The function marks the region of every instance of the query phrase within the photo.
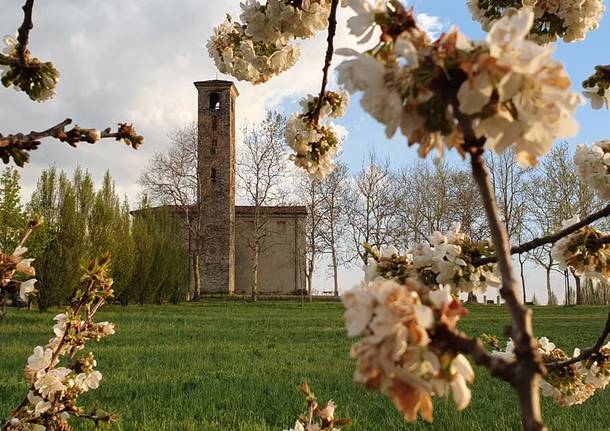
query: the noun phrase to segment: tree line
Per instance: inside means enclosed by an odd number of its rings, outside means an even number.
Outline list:
[[[115,297],[121,304],[179,302],[186,297],[189,284],[188,262],[184,248],[176,239],[182,235],[174,223],[169,222],[171,215],[162,211],[146,211],[150,206],[146,195],[138,203],[138,216],[132,217],[128,200],[119,196],[110,173],[106,173],[100,186],[96,186],[90,173],[77,167],[71,175],[54,167],[49,167],[42,172],[30,200],[21,204],[19,174],[14,168],[6,168],[0,178],[0,249],[9,250],[14,248],[31,217],[43,217],[44,221],[27,242],[28,256],[33,258],[38,282],[36,300],[41,310],[66,303],[78,285],[83,265],[102,253],[110,252],[112,256],[112,274]]]
[[[368,257],[364,244],[379,248],[394,245],[403,251],[428,240],[435,231],[446,232],[456,223],[460,224],[462,231],[477,241],[488,238],[490,233],[482,211],[479,194],[467,167],[457,163],[416,161],[397,169],[391,167],[389,161],[371,152],[367,156],[360,169],[353,174],[342,164],[324,181],[306,179],[304,198],[309,211],[307,241],[308,265],[308,279],[312,284],[316,260],[330,255],[330,271],[335,274],[339,265],[365,264]],[[583,218],[604,206],[592,190],[579,179],[572,160],[573,155],[566,142],[556,146],[536,168],[521,169],[510,150],[501,155],[487,155],[487,162],[490,168],[501,219],[507,230],[512,244],[517,244],[559,231],[565,221],[574,217]],[[561,273],[566,304],[608,303],[608,287],[586,281],[574,273],[559,270],[550,245],[516,257],[519,264],[523,301],[538,301],[528,290],[526,263],[542,268],[545,273],[548,304],[558,304],[557,296],[552,285],[552,273]],[[603,221],[597,226],[607,228],[607,221]]]
[[[378,248],[393,245],[402,250],[426,241],[436,231],[446,232],[456,223],[461,224],[461,230],[476,240],[488,239],[490,234],[481,207],[480,197],[468,167],[459,163],[416,161],[398,168],[392,167],[388,160],[371,151],[354,173],[340,161],[333,173],[323,180],[315,179],[295,170],[290,164],[283,134],[286,119],[276,112],[268,112],[263,121],[243,127],[237,167],[238,195],[243,203],[257,208],[287,204],[306,205],[308,212],[305,240],[306,258],[305,272],[308,294],[316,292],[315,276],[323,272],[332,280],[332,294],[338,295],[340,268],[365,265],[368,255],[364,244]],[[488,154],[487,161],[491,170],[501,217],[513,245],[560,230],[564,221],[574,217],[584,217],[602,206],[591,189],[580,180],[572,161],[573,155],[566,142],[556,146],[535,168],[521,169],[510,149],[502,155]],[[167,204],[187,209],[198,203],[197,196],[205,196],[207,179],[197,180],[197,127],[192,123],[169,134],[170,144],[166,153],[156,153],[140,178],[141,187],[158,205]],[[534,265],[544,270],[548,303],[557,304],[558,298],[552,284],[553,274],[561,274],[566,303],[606,302],[605,287],[586,282],[574,274],[560,271],[551,253],[551,245],[517,256],[524,300],[535,301],[526,276],[526,265]],[[265,237],[265,219],[260,210],[261,215],[255,226],[251,248],[259,253],[269,247]],[[198,226],[185,214],[182,218],[193,244],[200,244]],[[194,245],[188,249],[192,258],[198,258],[202,251]],[[252,276],[252,293],[256,297],[257,273]]]

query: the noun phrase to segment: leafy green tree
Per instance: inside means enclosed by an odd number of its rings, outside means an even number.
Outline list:
[[[0,249],[10,253],[16,247],[27,224],[25,215],[21,205],[20,194],[21,189],[20,184],[20,176],[17,170],[13,168],[5,168],[0,178]]]

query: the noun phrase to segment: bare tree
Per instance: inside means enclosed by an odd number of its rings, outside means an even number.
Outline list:
[[[387,160],[381,162],[373,151],[367,156],[366,163],[355,177],[353,186],[349,192],[347,208],[347,218],[352,241],[356,253],[349,257],[350,261],[358,257],[365,264],[368,256],[363,244],[368,244],[374,247],[382,247],[392,243],[395,237],[394,223],[396,219],[396,200],[394,194],[395,182]]]
[[[198,174],[197,166],[198,154],[198,139],[197,124],[191,123],[172,132],[169,136],[170,144],[167,152],[155,154],[139,178],[139,183],[154,204],[172,206],[179,214],[187,235],[187,246],[192,268],[194,283],[192,299],[198,301],[201,297],[200,259],[203,252],[202,245],[205,240],[203,230],[199,222],[200,206],[209,187]]]
[[[592,191],[580,181],[571,160],[572,158],[566,142],[558,145],[547,155],[529,183],[528,198],[533,217],[532,221],[537,234],[545,235],[560,230],[564,221],[575,216],[584,217],[594,211],[599,205]],[[538,250],[532,256],[536,262],[545,268],[547,280],[547,293],[551,294],[551,283],[550,276],[556,265],[550,251],[551,247],[547,245]],[[582,303],[581,278],[573,275],[576,285],[576,303]],[[571,290],[568,278],[569,273],[562,271],[558,271],[565,276],[566,304],[570,304]]]
[[[451,210],[451,189],[453,185],[452,171],[443,163],[436,163],[432,165],[426,162],[418,161],[413,165],[402,168],[397,175],[395,183],[396,196],[397,224],[400,228],[397,232],[398,239],[397,243],[404,248],[410,245],[420,243],[427,240],[434,231],[445,231],[456,221],[455,212]]]
[[[340,245],[344,237],[344,228],[346,225],[346,202],[350,179],[348,169],[345,164],[338,163],[334,171],[325,180],[320,183],[320,192],[322,196],[322,221],[321,238],[325,246],[324,250],[330,254],[330,268],[332,275],[334,291],[335,296],[339,296],[338,279],[338,269],[339,263]]]
[[[521,168],[517,162],[513,150],[510,149],[499,155],[495,155],[491,152],[487,154],[486,160],[491,172],[491,178],[498,204],[499,214],[509,236],[509,241],[518,243],[525,242],[529,231],[526,227],[528,212],[527,180],[530,172]],[[520,275],[522,287],[523,303],[527,302],[525,273],[524,268],[529,255],[524,253],[517,256],[520,267]]]
[[[248,203],[253,207],[253,218],[252,229],[247,238],[247,242],[253,254],[251,291],[252,299],[256,302],[258,293],[258,271],[260,254],[265,252],[272,245],[269,239],[270,232],[268,228],[270,214],[264,207],[281,204],[288,196],[287,190],[283,187],[286,176],[286,164],[287,156],[284,138],[285,118],[277,112],[267,112],[266,117],[259,123],[246,126],[242,129],[243,137],[243,150],[238,159],[237,176],[242,190]]]
[[[307,290],[309,301],[313,301],[313,283],[314,275],[317,269],[317,263],[319,256],[325,252],[325,243],[322,238],[322,232],[324,228],[323,223],[325,216],[324,212],[325,208],[323,205],[324,197],[321,191],[322,182],[303,173],[298,176],[297,193],[307,209],[307,214],[305,230],[305,241],[306,261],[305,274],[307,282]]]

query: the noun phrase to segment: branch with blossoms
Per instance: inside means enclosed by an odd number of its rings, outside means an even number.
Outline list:
[[[460,232],[459,224],[446,234],[436,232],[428,242],[412,248],[401,256],[396,249],[376,250],[366,246],[370,257],[362,286],[343,295],[348,336],[360,338],[351,349],[357,361],[356,381],[385,394],[408,421],[433,419],[432,397],[451,394],[459,411],[469,406],[474,373],[465,355],[514,387],[521,408],[523,429],[545,431],[539,400],[540,391],[564,406],[578,403],[606,384],[606,329],[595,345],[570,359],[545,338],[536,339],[532,327],[532,312],[519,301],[507,232],[500,219],[488,169],[483,158],[484,151],[502,152],[513,145],[516,158],[523,167],[533,166],[549,151],[555,139],[573,137],[579,130],[573,115],[582,98],[570,90],[571,82],[562,65],[552,58],[552,47],[544,43],[560,38],[569,42],[582,39],[597,26],[603,9],[602,0],[589,0],[585,3],[551,10],[558,2],[469,0],[472,12],[489,33],[484,42],[472,42],[456,28],[434,40],[419,28],[412,10],[408,10],[398,1],[345,0],[340,3],[356,12],[347,22],[351,33],[367,43],[377,29],[381,34],[378,42],[366,51],[335,50],[349,59],[338,66],[339,84],[350,93],[361,93],[361,107],[384,126],[388,139],[400,132],[423,158],[435,149],[442,157],[445,149],[455,149],[464,158],[469,158],[492,234],[492,241],[477,242]],[[293,115],[286,128],[286,142],[296,151],[291,160],[317,178],[324,177],[332,169],[335,150],[329,129],[320,128],[319,121],[344,111],[348,98],[326,90],[329,65],[332,57],[335,15],[331,11],[339,2],[270,0],[264,5],[252,0],[242,5],[242,25],[228,21],[217,29],[207,46],[220,71],[258,85],[291,67],[296,60],[288,42],[298,36],[284,18],[294,15],[302,34],[311,35],[323,27],[304,24],[305,9],[315,4],[329,19],[328,45],[321,94],[302,100],[303,112]],[[559,233],[524,244],[517,250],[528,250],[554,242],[553,254],[562,267],[571,268],[576,274],[604,279],[610,275],[610,236],[588,225],[610,213],[610,206],[580,222],[573,221]],[[511,316],[510,341],[505,352],[486,350],[482,341],[459,332],[458,323],[467,313],[456,294],[483,290],[498,286]],[[610,196],[610,172],[605,164],[610,147],[603,142],[578,149],[575,162],[584,182],[591,185],[601,197]],[[599,93],[606,70],[601,68],[594,83]]]
[[[92,352],[86,354],[82,353],[88,341],[98,341],[115,333],[114,324],[107,322],[95,322],[93,318],[98,310],[113,297],[112,281],[108,275],[110,267],[110,256],[106,254],[96,259],[84,270],[80,288],[76,290],[70,307],[63,313],[55,316],[54,336],[45,347],[37,346],[28,359],[25,374],[31,385],[26,396],[12,412],[2,427],[2,431],[15,431],[55,429],[68,430],[72,429],[69,424],[71,417],[78,417],[92,420],[96,425],[102,422],[110,422],[116,418],[111,414],[85,411],[77,405],[78,398],[84,393],[98,388],[103,375],[96,369],[97,363]]]
[[[335,417],[336,404],[331,399],[327,402],[324,408],[320,408],[317,398],[310,388],[309,384],[306,380],[299,388],[300,392],[304,395],[307,406],[306,412],[297,419],[293,428],[285,431],[340,431],[342,426],[350,426],[352,422],[348,419]]]
[[[27,0],[23,8],[24,16],[23,22],[19,28],[16,37],[4,36],[4,42],[6,47],[0,55],[0,68],[3,72],[1,80],[4,87],[12,87],[19,91],[24,91],[32,100],[41,102],[53,98],[59,79],[59,73],[51,62],[42,62],[30,54],[29,47],[30,33],[33,28],[33,15],[34,0]],[[115,133],[109,128],[102,131],[97,129],[86,129],[76,126],[70,130],[66,130],[67,126],[71,124],[73,120],[68,119],[42,132],[21,133],[4,136],[0,133],[0,158],[6,164],[13,160],[17,166],[22,167],[29,161],[29,153],[39,147],[41,138],[54,138],[73,146],[80,142],[95,143],[101,139],[110,138],[122,141],[136,149],[144,143],[144,138],[136,133],[132,125],[120,123]]]
[[[83,142],[94,144],[102,139],[114,139],[117,141],[121,141],[135,149],[144,143],[144,138],[137,133],[131,124],[119,124],[116,132],[112,132],[110,128],[103,130],[82,128],[77,125],[69,130],[65,128],[72,123],[72,119],[66,119],[60,123],[44,131],[38,132],[33,131],[27,134],[20,133],[4,136],[0,133],[0,158],[5,163],[9,163],[11,158],[17,166],[23,167],[29,160],[29,152],[38,148],[42,139],[49,138],[53,138],[66,143],[72,147],[76,147],[78,143]]]
[[[4,307],[4,303],[8,297],[16,297],[23,302],[27,301],[29,297],[36,293],[35,286],[37,280],[33,278],[36,274],[33,265],[32,267],[33,259],[24,258],[24,254],[28,251],[25,245],[32,232],[40,226],[43,221],[42,219],[36,219],[30,221],[27,229],[21,238],[20,242],[11,254],[7,254],[0,250],[0,318],[5,317]],[[24,281],[16,280],[17,276],[28,278]]]

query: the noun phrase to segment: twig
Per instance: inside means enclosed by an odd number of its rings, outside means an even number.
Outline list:
[[[32,15],[34,0],[27,0],[24,6],[23,5],[24,19],[22,25],[19,27],[17,39],[18,43],[17,49],[19,60],[19,62],[22,67],[26,67],[28,63],[28,55],[29,34],[33,27]]]
[[[560,369],[565,367],[588,359],[592,357],[598,353],[605,343],[607,339],[610,334],[610,309],[608,315],[605,325],[601,334],[598,338],[594,345],[588,348],[581,350],[581,354],[573,358],[567,360],[554,362],[546,364],[547,369],[552,370]]]
[[[339,0],[332,0],[331,9],[329,17],[329,24],[327,42],[327,48],[323,70],[323,76],[320,93],[318,98],[318,102],[314,110],[310,116],[318,123],[320,113],[324,102],[324,98],[326,91],[330,69],[334,52],[334,38],[336,34],[337,21],[336,19],[339,2]]]
[[[20,133],[12,135],[4,136],[0,133],[0,157],[6,164],[12,158],[18,166],[23,166],[29,159],[28,152],[37,149],[41,142],[40,141],[45,138],[53,138],[66,143],[75,148],[79,142],[86,142],[92,144],[101,139],[113,138],[117,140],[123,140],[129,145],[136,149],[144,143],[144,138],[136,133],[132,125],[120,123],[116,132],[112,132],[110,128],[100,131],[96,129],[87,129],[76,126],[69,130],[65,128],[72,123],[72,119],[66,119],[60,123],[46,130],[39,132],[33,131],[27,134]]]
[[[543,237],[537,238],[517,246],[511,248],[511,254],[518,254],[525,253],[546,244],[554,243],[566,236],[577,231],[582,228],[602,218],[610,216],[610,204],[603,209],[568,227],[554,234],[548,235]],[[484,265],[490,263],[498,262],[498,256],[491,256],[479,259],[473,261],[473,265],[478,266]],[[610,243],[610,237],[606,237],[602,240],[601,238],[596,242],[600,245]]]

